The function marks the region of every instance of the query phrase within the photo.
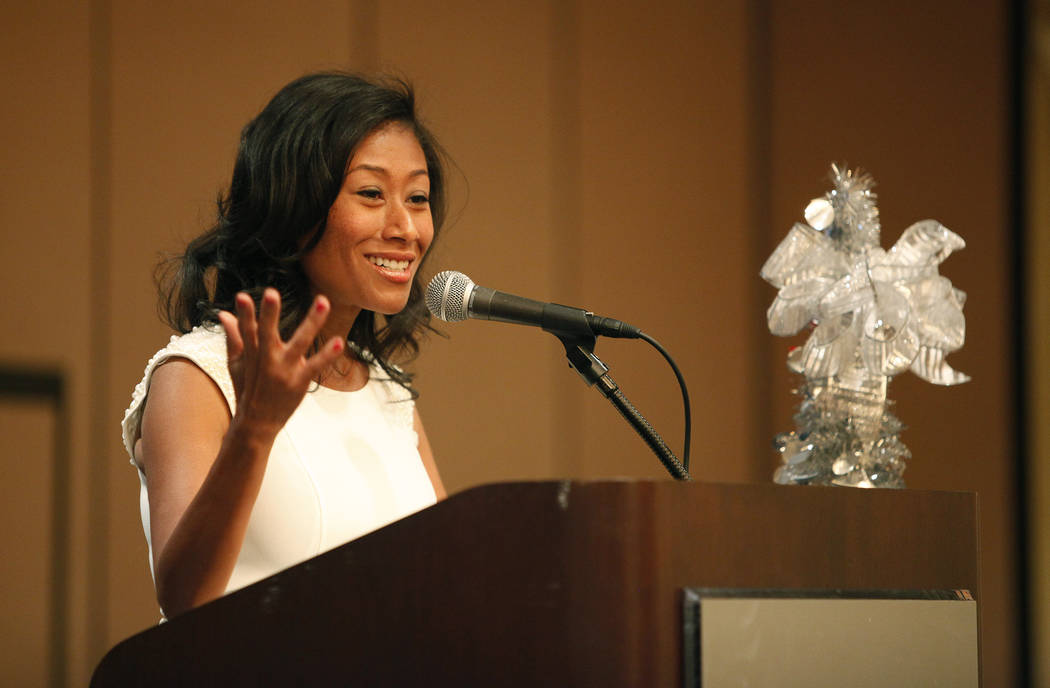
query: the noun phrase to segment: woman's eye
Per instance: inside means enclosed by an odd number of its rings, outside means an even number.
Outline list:
[[[421,193],[410,196],[409,200],[412,204],[419,205],[424,205],[428,203],[429,199],[427,195]]]
[[[378,200],[382,198],[382,192],[377,189],[364,189],[357,192],[358,195],[372,200]]]

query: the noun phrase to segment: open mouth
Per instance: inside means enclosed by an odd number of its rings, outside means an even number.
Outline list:
[[[370,262],[377,266],[393,272],[407,272],[411,262],[410,260],[399,260],[380,257],[378,256],[370,255],[366,257]]]

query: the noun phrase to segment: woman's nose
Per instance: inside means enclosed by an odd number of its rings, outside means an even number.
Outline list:
[[[418,238],[414,219],[409,209],[402,203],[395,202],[387,204],[387,215],[383,234],[383,238],[394,239],[400,239],[404,241],[411,241]]]

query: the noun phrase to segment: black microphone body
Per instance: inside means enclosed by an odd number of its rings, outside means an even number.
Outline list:
[[[439,274],[432,279],[427,289],[426,302],[432,314],[444,321],[453,322],[469,318],[535,326],[553,334],[580,337],[604,336],[618,338],[638,338],[640,333],[639,329],[617,320],[598,316],[579,308],[543,302],[498,291],[476,285],[462,273],[447,271]]]
[[[468,307],[469,317],[515,324],[533,325],[555,334],[564,334],[587,336],[594,334],[588,321],[586,312],[579,309],[551,303],[546,303],[497,291],[486,287],[475,286]]]

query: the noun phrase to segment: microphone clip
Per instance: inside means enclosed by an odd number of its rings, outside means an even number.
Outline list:
[[[569,364],[580,376],[588,386],[593,386],[607,376],[609,368],[593,353],[597,338],[593,335],[567,334],[561,332],[551,331],[563,344]],[[600,385],[599,389],[607,396],[604,385]]]

